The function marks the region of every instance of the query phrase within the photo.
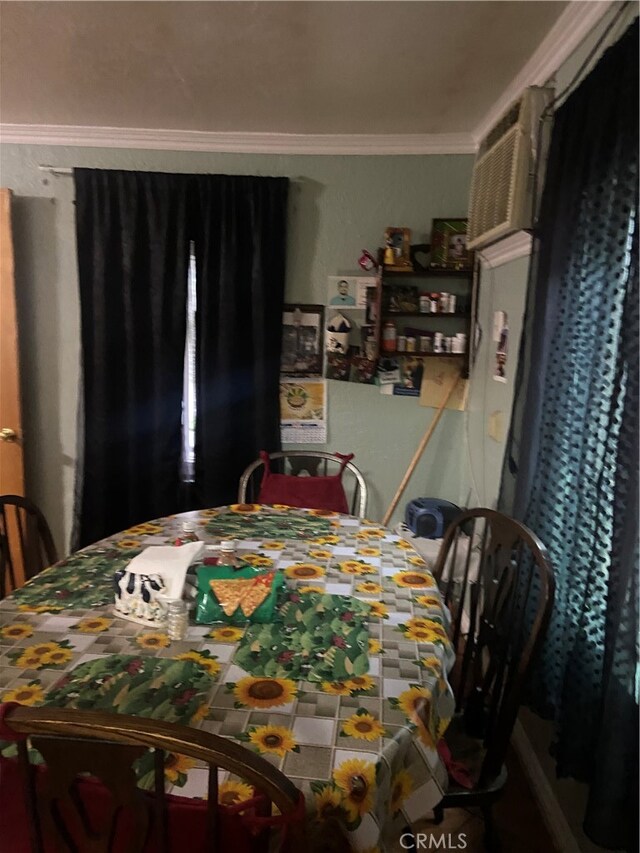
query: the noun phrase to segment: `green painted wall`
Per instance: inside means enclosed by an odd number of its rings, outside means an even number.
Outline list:
[[[471,375],[468,410],[465,416],[465,446],[467,451],[461,484],[465,505],[495,507],[498,496],[505,445],[509,427],[527,286],[529,257],[522,257],[493,268],[484,268],[479,289],[478,322],[482,334],[476,360]],[[493,379],[496,344],[493,340],[493,316],[495,311],[504,311],[508,314],[509,332],[508,357],[506,367],[506,384]],[[489,436],[489,427],[492,414],[498,423],[498,431],[495,437]]]
[[[76,419],[79,378],[79,314],[75,252],[73,185],[71,177],[54,177],[38,169],[39,164],[185,172],[211,172],[290,176],[293,182],[290,205],[286,297],[292,301],[324,303],[327,276],[358,271],[356,262],[362,248],[376,249],[387,225],[410,226],[415,243],[426,241],[434,216],[465,216],[473,157],[464,155],[430,156],[314,156],[244,155],[5,145],[0,153],[0,183],[15,192],[14,219],[17,297],[19,314],[27,485],[30,496],[44,508],[61,551],[67,547],[72,523],[76,446]],[[329,381],[329,449],[353,453],[371,485],[370,516],[380,519],[388,504],[434,411],[420,407],[416,400],[382,397],[375,387]],[[464,479],[463,414],[447,411],[399,506],[411,498],[424,494],[460,501]]]

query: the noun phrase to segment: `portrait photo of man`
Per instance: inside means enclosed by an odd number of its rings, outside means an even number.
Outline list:
[[[356,304],[355,298],[351,295],[349,282],[342,278],[337,284],[337,293],[330,301],[329,305],[338,305],[355,306]]]

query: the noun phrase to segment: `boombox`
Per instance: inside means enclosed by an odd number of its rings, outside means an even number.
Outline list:
[[[454,518],[462,512],[461,508],[450,502],[443,500],[431,498],[417,498],[407,504],[405,510],[405,524],[418,537],[433,539],[442,538],[446,529]]]

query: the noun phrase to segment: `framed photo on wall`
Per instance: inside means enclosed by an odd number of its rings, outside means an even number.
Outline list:
[[[283,326],[281,368],[281,374],[288,376],[310,377],[322,375],[323,349],[323,325],[324,309],[323,305],[285,304],[283,312]]]
[[[430,267],[434,269],[457,270],[463,271],[472,269],[473,255],[467,248],[467,218],[456,219],[433,219],[431,245],[431,258]]]
[[[385,232],[385,246],[383,256],[383,262],[385,269],[392,271],[409,272],[413,271],[413,267],[410,255],[410,245],[411,233],[409,228],[399,227],[388,227]]]

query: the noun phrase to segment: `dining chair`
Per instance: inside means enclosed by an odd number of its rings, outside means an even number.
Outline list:
[[[4,758],[0,770],[0,822],[6,850],[45,853],[53,848],[66,851],[112,853],[175,853],[187,849],[196,853],[232,850],[236,853],[256,853],[274,848],[293,853],[300,847],[304,833],[305,806],[303,794],[280,770],[242,745],[206,731],[154,719],[96,711],[21,706],[16,703],[0,704],[0,737],[17,740],[18,761]],[[185,758],[195,759],[207,774],[207,798],[198,800],[165,794],[165,770]],[[153,753],[153,792],[141,790],[133,764],[151,749]],[[226,770],[243,780],[225,788],[218,783],[218,769]],[[45,766],[33,764],[30,746],[44,758]],[[247,801],[236,792],[252,792]],[[14,778],[21,779],[22,785],[10,785]],[[273,805],[280,811],[272,816]],[[276,838],[270,830],[280,830]]]
[[[43,569],[58,561],[58,556],[50,529],[43,514],[35,504],[25,497],[9,494],[0,496],[0,600],[20,583],[22,572],[25,580],[29,580]]]
[[[360,518],[365,518],[368,499],[368,489],[364,476],[352,461],[347,461],[339,454],[321,451],[296,451],[290,450],[264,454],[248,466],[241,476],[239,484],[238,503],[261,503],[262,478],[267,455],[269,466],[273,462],[280,473],[275,476],[318,478],[331,480],[335,478],[335,486],[340,487],[340,471],[347,472],[346,482],[342,480],[342,493],[349,513]],[[309,506],[308,508],[340,510],[337,503],[330,507],[325,500],[322,506]],[[285,480],[280,491],[284,498],[277,502],[286,503],[287,485]],[[292,492],[301,484],[292,483]],[[335,502],[336,490],[332,488],[332,496]],[[299,506],[303,505],[298,502],[290,505]],[[262,501],[269,504],[274,501]]]
[[[495,849],[496,840],[492,825],[491,808],[506,784],[505,759],[527,678],[546,631],[553,605],[555,584],[553,571],[545,547],[529,529],[519,522],[497,511],[479,508],[466,511],[457,516],[446,531],[433,571],[443,599],[451,614],[450,634],[456,656],[450,678],[456,701],[456,714],[445,736],[445,749],[440,751],[449,767],[450,784],[443,799],[434,811],[435,823],[442,822],[445,808],[480,806],[485,824],[485,844],[489,850]]]

